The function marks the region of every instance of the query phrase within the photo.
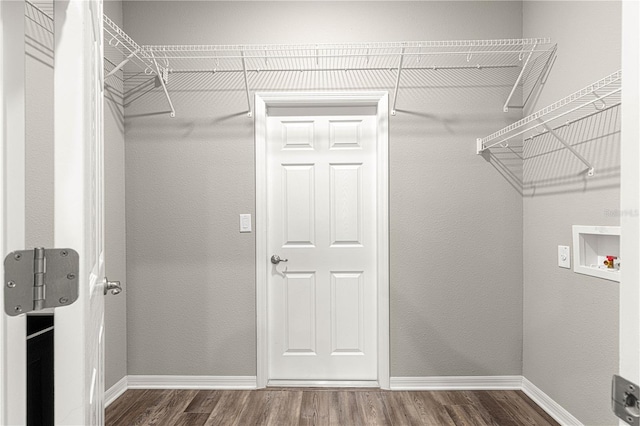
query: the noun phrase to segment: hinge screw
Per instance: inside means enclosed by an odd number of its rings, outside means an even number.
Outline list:
[[[67,250],[63,250],[60,252],[61,256],[65,257],[68,256],[68,252]]]
[[[7,287],[11,288],[15,288],[16,284],[14,281],[10,281],[7,283]]]
[[[67,275],[67,279],[71,280],[75,279],[76,275],[72,273],[70,273]]]
[[[636,388],[632,385],[629,385],[628,388],[630,391],[634,391],[635,389]]]
[[[59,300],[59,301],[61,304],[65,304],[68,303],[69,299],[66,297],[61,297]]]
[[[22,307],[19,305],[18,305],[14,308],[15,312],[22,312]]]
[[[633,418],[629,416],[626,418],[626,419],[628,423],[632,424],[633,422]]]
[[[21,259],[22,255],[20,253],[17,253],[14,255],[14,259],[18,261]]]

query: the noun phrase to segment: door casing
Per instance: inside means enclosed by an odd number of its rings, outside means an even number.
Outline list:
[[[389,243],[388,114],[388,92],[378,91],[374,92],[303,92],[255,93],[255,144],[256,212],[255,224],[256,234],[256,278],[257,388],[267,387],[268,377],[268,328],[267,289],[269,260],[267,230],[267,187],[266,144],[267,140],[266,121],[269,107],[351,106],[375,106],[377,110],[376,134],[377,138],[377,180],[376,185],[377,209],[377,275],[378,321],[377,327],[378,341],[378,385],[384,389],[389,389],[389,250]]]
[[[621,258],[625,260],[624,266],[621,271],[619,326],[619,375],[637,384],[640,383],[640,308],[640,223],[640,173],[637,166],[640,161],[640,150],[638,144],[640,128],[637,118],[640,112],[640,31],[637,26],[640,15],[640,3],[623,1],[622,26],[622,64],[624,83],[622,97],[621,162],[621,203],[620,207],[621,243]],[[620,425],[627,424],[620,420]]]
[[[4,282],[4,258],[11,251],[24,249],[25,238],[25,54],[24,1],[1,1],[0,6],[0,176],[0,255],[0,275]],[[0,371],[0,424],[25,424],[26,417],[26,315],[8,317],[4,311],[4,288],[0,288]]]

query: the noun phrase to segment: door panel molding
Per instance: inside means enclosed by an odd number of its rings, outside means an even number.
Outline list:
[[[289,107],[293,108],[330,106],[335,107],[374,107],[377,111],[376,116],[377,160],[376,169],[377,181],[376,185],[377,209],[377,251],[376,255],[378,320],[378,380],[377,385],[384,389],[389,389],[389,265],[388,144],[388,92],[333,92],[329,93],[302,92],[298,93],[255,93],[255,149],[256,161],[255,165],[256,187],[256,293],[257,367],[257,388],[267,387],[268,375],[268,328],[267,291],[269,260],[268,244],[267,197],[267,125],[268,107]],[[342,147],[342,149],[353,149],[358,147]],[[340,131],[352,131],[347,128]],[[373,382],[366,382],[370,387]]]

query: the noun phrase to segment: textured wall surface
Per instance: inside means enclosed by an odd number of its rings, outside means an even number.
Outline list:
[[[104,114],[105,170],[105,257],[107,277],[111,280],[121,281],[124,292],[117,296],[109,295],[105,298],[105,390],[110,387],[127,374],[126,294],[126,251],[125,218],[125,162],[123,84],[123,72],[110,76],[105,83]],[[122,25],[122,2],[113,0],[104,1],[104,11],[117,25]],[[122,60],[122,55],[108,47],[108,40],[105,40],[105,73]]]
[[[53,158],[53,122],[54,118],[53,105],[54,82],[53,47],[54,41],[52,20],[32,6],[27,5],[25,9],[25,34],[26,42],[25,49],[26,57],[25,61],[26,83],[25,89],[26,111],[25,136],[26,140],[25,184],[26,192],[26,215],[25,219],[26,233],[25,248],[42,247],[53,247],[54,235],[53,230],[54,190],[53,175],[54,171]]]
[[[587,179],[581,172],[585,167],[565,150],[559,150],[557,141],[541,138],[534,144],[525,145],[524,182],[524,376],[568,410],[585,424],[618,424],[610,409],[610,376],[618,371],[618,313],[619,283],[582,275],[557,267],[557,245],[572,245],[572,225],[618,225],[618,218],[607,213],[619,209],[620,111],[618,107],[573,125],[570,137],[582,154],[595,164],[596,176]],[[546,35],[559,43],[557,60],[536,106],[543,107],[620,69],[620,48],[621,2],[524,2],[524,37]],[[588,22],[598,23],[596,32]]]
[[[127,304],[128,374],[256,375],[255,287],[255,234],[238,234],[238,213],[255,213],[253,121],[247,118],[241,74],[171,74],[169,88],[178,116],[170,119],[166,100],[157,83],[139,70],[127,69],[131,76],[125,90],[127,262],[128,294]],[[493,162],[475,154],[475,139],[502,127],[521,115],[518,109],[505,115],[501,108],[511,88],[501,78],[512,70],[439,71],[435,73],[405,73],[398,101],[398,115],[390,119],[391,376],[405,376],[522,374],[522,200],[520,192]],[[317,43],[324,42],[521,38],[522,6],[520,2],[301,2],[134,2],[124,2],[125,30],[141,44]],[[250,73],[252,90],[393,90],[393,71],[340,73]]]

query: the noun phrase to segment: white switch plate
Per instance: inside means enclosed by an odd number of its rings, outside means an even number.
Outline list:
[[[564,268],[571,268],[571,265],[570,250],[569,246],[558,246],[558,266]]]
[[[240,232],[243,233],[248,233],[252,231],[251,223],[251,214],[240,214]]]

